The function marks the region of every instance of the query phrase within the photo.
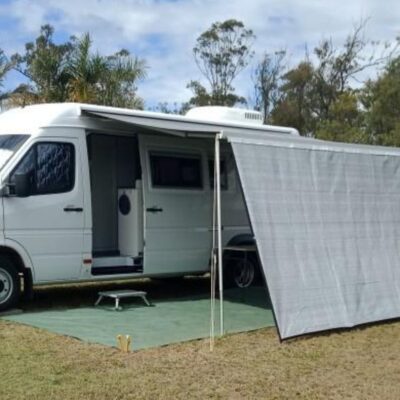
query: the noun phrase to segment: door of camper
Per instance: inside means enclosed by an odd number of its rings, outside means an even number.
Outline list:
[[[210,257],[212,212],[211,193],[209,186],[206,145],[203,141],[174,138],[169,138],[153,135],[140,135],[139,140],[141,161],[143,170],[143,187],[145,218],[144,274],[174,275],[207,271]]]
[[[19,197],[12,193],[3,199],[4,208],[5,238],[27,252],[33,264],[35,282],[40,282],[77,279],[80,275],[82,266],[83,241],[85,224],[84,217],[84,205],[81,152],[82,145],[77,138],[62,138],[42,137],[33,142],[26,152],[15,164],[10,166],[11,170],[8,176],[8,181],[12,190],[16,175],[27,175],[30,181],[30,191],[29,196]]]

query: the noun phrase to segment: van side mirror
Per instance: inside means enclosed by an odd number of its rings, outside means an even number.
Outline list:
[[[27,197],[31,195],[31,183],[30,174],[28,173],[24,173],[22,174],[16,174],[14,175],[15,185],[15,195],[18,197]]]

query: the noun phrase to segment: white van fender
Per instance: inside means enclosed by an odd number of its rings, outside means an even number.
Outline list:
[[[32,276],[33,282],[35,275],[32,261],[28,253],[24,247],[16,241],[11,239],[3,238],[0,242],[0,255],[2,251],[7,252],[11,252],[17,255],[21,260],[24,268],[30,270]]]

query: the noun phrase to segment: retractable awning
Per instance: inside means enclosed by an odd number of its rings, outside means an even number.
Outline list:
[[[255,140],[231,136],[231,140],[246,203],[281,338],[286,338],[327,329],[353,326],[374,321],[400,317],[400,152],[395,149],[378,149],[372,147],[350,146],[310,140],[295,143],[291,140]]]
[[[118,110],[110,111],[108,107],[103,107],[104,111],[98,106],[85,105],[80,109],[83,115],[105,119],[124,123],[158,132],[175,135],[182,136],[211,137],[223,131],[229,130],[230,135],[234,135],[240,137],[244,135],[249,135],[255,138],[258,137],[262,138],[266,133],[278,136],[284,134],[289,134],[295,131],[293,129],[280,127],[270,127],[263,125],[254,125],[234,123],[212,122],[192,119],[179,115],[155,113],[151,112],[132,110]]]
[[[85,114],[96,117],[106,118],[110,120],[126,123],[134,126],[143,128],[162,133],[180,136],[184,136],[190,133],[202,134],[205,136],[208,134],[214,135],[218,132],[218,128],[211,128],[207,125],[203,126],[187,122],[177,121],[179,122],[169,119],[159,119],[155,116],[150,117],[139,115],[128,115],[105,112],[86,111]]]
[[[313,332],[400,317],[400,150],[326,142],[281,134],[291,132],[285,129],[268,132],[265,128],[232,126],[187,120],[181,117],[159,117],[138,112],[121,114],[103,111],[88,106],[82,110],[85,114],[127,123],[160,132],[183,136],[216,137],[216,157],[219,152],[218,140],[223,137],[231,142],[250,220],[271,299],[279,333],[282,339]]]

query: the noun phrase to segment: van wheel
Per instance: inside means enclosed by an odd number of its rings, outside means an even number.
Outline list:
[[[4,256],[0,256],[0,311],[5,310],[10,308],[16,304],[20,296],[20,282],[19,278],[18,273],[12,262],[9,258]]]
[[[255,257],[248,253],[246,257],[241,257],[232,259],[228,259],[228,261],[224,267],[224,286],[228,288],[228,287],[245,288],[252,286],[258,282],[260,277],[260,273],[258,263]]]

